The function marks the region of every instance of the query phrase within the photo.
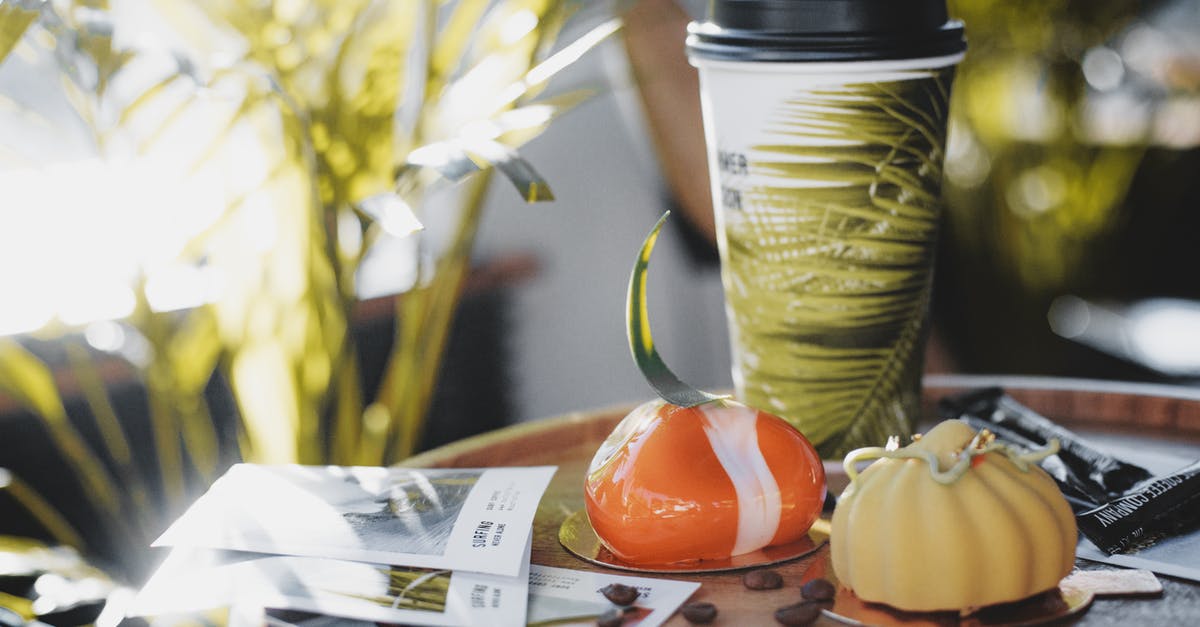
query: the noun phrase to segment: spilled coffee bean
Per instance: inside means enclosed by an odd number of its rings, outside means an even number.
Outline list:
[[[601,589],[601,593],[612,603],[623,606],[629,606],[636,602],[640,594],[638,590],[634,587],[618,583],[614,583],[608,585]]]
[[[809,601],[786,606],[778,609],[774,614],[776,621],[783,625],[791,627],[796,626],[807,625],[815,621],[821,615],[821,608],[817,603]]]
[[[706,602],[695,602],[686,604],[682,608],[681,613],[686,620],[694,624],[706,624],[712,622],[715,618],[717,614],[717,609],[714,604]]]
[[[777,589],[781,587],[783,583],[782,577],[778,572],[771,570],[756,570],[746,573],[743,577],[743,583],[746,588],[753,590],[764,590]]]
[[[836,594],[836,587],[829,581],[823,578],[819,578],[808,582],[801,587],[801,594],[804,599],[816,601],[828,601],[833,599]]]
[[[623,624],[625,616],[625,611],[621,608],[609,608],[597,618],[597,627],[618,627]]]

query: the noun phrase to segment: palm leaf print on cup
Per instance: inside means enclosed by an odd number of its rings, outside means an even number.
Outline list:
[[[800,429],[826,458],[839,457],[848,450],[885,441],[891,435],[909,436],[918,413],[933,259],[942,206],[940,187],[952,64],[937,68],[893,69],[859,75],[831,73],[804,77],[756,114],[743,115],[735,132],[720,134],[722,106],[716,97],[708,101],[710,143],[715,149],[715,186],[723,277],[734,358],[734,380],[740,401],[780,414]]]

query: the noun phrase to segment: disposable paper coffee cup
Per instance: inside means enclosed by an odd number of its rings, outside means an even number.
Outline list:
[[[707,22],[690,25],[689,58],[699,68],[702,105],[734,362],[734,383],[740,400],[789,420],[809,438],[825,458],[836,458],[857,447],[883,445],[890,436],[910,436],[920,407],[920,385],[935,245],[942,206],[940,187],[949,96],[954,68],[965,52],[962,24],[947,19],[943,0],[713,0]]]

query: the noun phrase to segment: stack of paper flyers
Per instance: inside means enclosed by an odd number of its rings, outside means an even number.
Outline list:
[[[317,615],[300,622],[307,627],[384,623],[431,625],[546,625],[595,624],[597,616],[614,606],[600,592],[612,582],[634,586],[641,592],[635,607],[627,612],[625,625],[659,626],[697,589],[699,584],[594,573],[530,565],[532,518],[556,468],[422,469],[354,467],[269,466],[244,464],[234,466],[154,543],[172,550],[136,598],[131,615],[162,616],[229,607],[231,624],[245,619],[262,625],[262,609],[296,610]]]
[[[174,549],[138,595],[133,614],[156,615],[244,605],[300,610],[379,622],[439,625],[523,625],[527,611],[531,527],[537,506],[554,472],[554,467],[471,469],[414,469],[363,467],[270,466],[238,464],[227,473],[154,543]]]

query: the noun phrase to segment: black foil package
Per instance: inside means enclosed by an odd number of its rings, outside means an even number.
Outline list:
[[[1109,554],[1129,552],[1151,544],[1162,538],[1187,532],[1200,528],[1200,460],[1175,473],[1150,480],[1128,491],[1127,495],[1104,505],[1077,515],[1078,528],[1099,548]]]
[[[963,419],[976,428],[986,427],[1000,438],[1027,448],[1045,447],[1052,438],[1059,441],[1060,451],[1040,464],[1058,483],[1077,513],[1124,496],[1127,490],[1151,477],[1151,473],[1142,467],[1119,460],[1090,446],[1073,433],[1019,403],[999,388],[988,388],[958,395],[946,397],[939,402],[938,411],[942,419]]]
[[[1086,472],[1076,472],[1071,465],[1067,464],[1059,454],[1054,454],[1040,460],[1039,464],[1057,483],[1061,491],[1075,513],[1093,509],[1098,505],[1109,501],[1111,497],[1102,486],[1091,480]],[[966,414],[958,418],[968,423],[974,430],[988,429],[995,434],[998,439],[1028,450],[1035,450],[1046,446],[1045,442],[1031,439],[1011,429],[971,415]]]
[[[1131,551],[1152,544],[1159,539],[1200,528],[1200,460],[1171,475],[1154,477],[1144,468],[1118,459],[1093,448],[1074,434],[1017,402],[998,388],[988,388],[942,399],[938,408],[941,418],[964,420],[977,429],[988,428],[1001,440],[1029,449],[1045,447],[1052,438],[1059,441],[1060,451],[1042,460],[1039,465],[1054,478],[1075,512],[1079,530],[1102,550],[1110,554]]]

